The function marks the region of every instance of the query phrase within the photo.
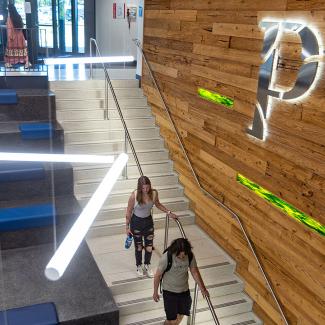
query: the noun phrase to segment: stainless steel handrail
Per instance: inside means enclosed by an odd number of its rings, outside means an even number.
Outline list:
[[[194,296],[192,309],[192,313],[190,319],[188,319],[188,324],[194,325],[195,323],[196,310],[197,306],[198,288],[198,284],[195,282]],[[165,223],[165,229],[164,246],[164,250],[166,250],[168,243],[169,222],[169,218],[168,214],[166,214]],[[216,325],[220,325],[216,314],[212,304],[209,296],[204,297],[206,298],[209,308]],[[178,219],[174,219],[179,229],[182,236],[182,238],[186,239],[187,238],[185,232],[181,223]]]
[[[150,65],[142,48],[141,43],[138,39],[133,39],[134,42],[139,49],[141,53],[147,67],[150,75],[162,101],[163,105],[176,134],[182,150],[189,166],[192,172],[194,178],[198,186],[203,193],[217,203],[221,207],[225,209],[238,223],[251,251],[254,256],[257,263],[270,292],[275,302],[286,325],[290,325],[289,324],[278,300],[266,273],[263,268],[252,242],[249,237],[246,231],[242,222],[237,214],[231,209],[224,204],[203,188],[194,170],[191,162],[188,156],[183,143],[180,136],[179,132],[171,115],[168,107],[160,89],[154,76]]]
[[[124,129],[125,135],[127,139],[138,168],[140,175],[143,176],[143,172],[138,159],[135,149],[133,144],[127,127],[120,107],[114,89],[104,62],[102,62],[103,70],[104,70],[105,78],[108,84],[112,94],[117,109]],[[93,43],[100,58],[101,54],[98,47],[96,39],[92,38],[90,38],[90,53],[92,56],[92,45]],[[92,63],[90,66],[91,79],[93,75],[93,72]],[[108,95],[107,97],[107,102],[108,104]],[[107,104],[107,109],[108,109],[108,105]]]

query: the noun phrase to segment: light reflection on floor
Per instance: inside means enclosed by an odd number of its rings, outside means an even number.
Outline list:
[[[12,68],[8,68],[0,67],[0,76],[43,76],[48,74],[49,81],[62,80],[85,80],[90,79],[90,72],[89,65],[81,64],[66,64],[62,65],[51,65],[47,66],[43,65],[34,66],[30,69],[26,69],[22,66],[17,66]],[[123,67],[123,65],[117,66],[119,67],[107,65],[108,72],[111,79],[136,79],[136,69],[133,65],[132,67],[128,66]],[[102,68],[93,68],[93,79],[104,79],[104,72]]]
[[[48,66],[49,81],[60,80],[85,80],[90,79],[90,71],[88,67],[85,67],[85,64],[68,64],[66,65],[58,65],[56,66],[52,65]],[[111,70],[108,66],[108,72],[111,79],[135,79],[136,71],[136,67],[128,67],[120,69],[121,68],[111,68]],[[104,79],[104,73],[103,69],[93,69],[93,79]]]

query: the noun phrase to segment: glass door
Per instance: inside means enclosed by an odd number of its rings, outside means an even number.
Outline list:
[[[55,1],[49,0],[37,0],[37,23],[39,32],[38,33],[38,44],[41,52],[46,52],[49,54],[54,54],[57,47],[58,46],[57,41],[57,10],[56,6]]]
[[[49,55],[54,56],[67,55],[71,54],[84,53],[84,0],[37,0],[37,18],[39,30],[39,47],[41,52],[46,51]]]

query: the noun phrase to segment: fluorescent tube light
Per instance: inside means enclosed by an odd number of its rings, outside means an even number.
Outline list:
[[[87,155],[83,155],[61,154],[50,154],[28,153],[18,153],[0,152],[0,161],[35,161],[40,162],[38,161],[47,162],[67,162],[74,163],[72,162],[89,163],[102,163],[106,164],[113,163],[114,159],[114,156]]]
[[[48,58],[44,60],[44,61],[46,65],[63,64],[67,64],[98,63],[108,63],[129,62],[133,62],[135,57],[131,56],[108,56],[106,57],[85,57],[63,58]]]
[[[59,279],[62,276],[90,227],[112,189],[128,160],[128,155],[123,153],[115,160],[113,165],[108,172],[93,195],[76,221],[68,233],[51,259],[46,267],[45,272],[46,277],[50,280],[55,281]]]

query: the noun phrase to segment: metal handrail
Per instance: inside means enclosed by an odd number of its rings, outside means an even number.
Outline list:
[[[141,167],[132,141],[127,127],[120,107],[114,89],[104,62],[102,62],[103,70],[104,70],[105,78],[110,89],[120,117],[124,130],[126,139],[127,139],[129,144],[140,174],[142,176],[144,175]],[[92,38],[90,38],[90,55],[92,55],[92,45],[93,43],[100,58],[101,54],[98,47],[96,39]],[[93,72],[92,63],[90,66],[90,73],[91,79],[93,76]],[[107,100],[106,98],[107,104],[108,102],[108,94],[107,95]],[[107,111],[108,109],[108,104],[107,105]],[[106,92],[106,88],[105,86],[105,90]],[[108,117],[108,112],[107,115]],[[108,92],[108,88],[107,91]]]
[[[195,281],[194,296],[192,310],[191,318],[189,320],[188,324],[194,325],[195,323],[196,310],[197,306],[198,290],[198,285]],[[169,217],[166,213],[165,226],[164,249],[165,251],[167,248],[168,242],[169,222]],[[204,297],[206,298],[209,308],[216,325],[220,325],[216,314],[212,304],[209,296]],[[185,232],[181,223],[178,219],[174,219],[179,229],[182,236],[182,238],[186,239],[187,238]]]
[[[192,172],[194,178],[198,186],[203,193],[217,203],[221,207],[227,211],[238,223],[252,253],[253,254],[269,290],[275,302],[286,325],[289,325],[285,315],[268,278],[258,257],[255,249],[252,242],[247,233],[242,222],[237,214],[230,208],[213,196],[213,195],[203,188],[194,170],[190,160],[185,149],[183,142],[181,139],[179,132],[171,115],[168,107],[160,89],[155,78],[153,74],[152,69],[147,59],[143,49],[141,43],[138,39],[133,39],[134,43],[139,49],[142,55],[151,77],[156,88],[163,103],[164,108],[173,127],[176,134],[182,150],[189,166]]]

